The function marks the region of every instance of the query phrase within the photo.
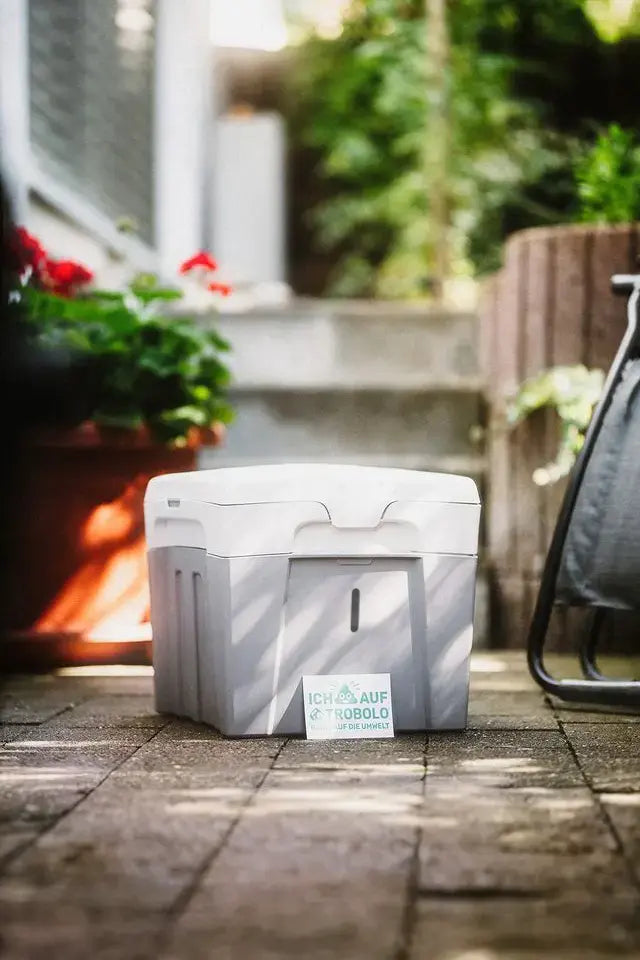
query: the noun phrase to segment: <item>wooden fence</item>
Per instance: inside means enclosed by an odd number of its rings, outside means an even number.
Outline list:
[[[504,268],[485,283],[481,313],[481,362],[488,389],[488,463],[487,539],[492,581],[492,634],[495,645],[520,647],[524,644],[546,552],[564,490],[563,482],[547,489],[534,486],[532,472],[555,456],[558,434],[557,416],[551,411],[540,412],[514,430],[505,428],[505,406],[521,381],[551,366],[583,363],[590,367],[608,368],[620,342],[626,322],[625,302],[609,292],[612,273],[637,271],[640,248],[640,225],[606,226],[583,225],[533,229],[514,234],[506,244]],[[566,648],[572,640],[569,616],[556,618],[552,641],[557,648]]]

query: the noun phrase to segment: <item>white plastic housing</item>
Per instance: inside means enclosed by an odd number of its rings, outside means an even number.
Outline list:
[[[480,505],[476,484],[469,478],[404,470],[308,464],[237,468],[160,476],[150,481],[145,500],[145,519],[150,566],[157,709],[212,723],[227,734],[304,733],[301,682],[303,674],[391,672],[395,728],[399,730],[465,726]],[[350,619],[351,596],[359,590],[361,617],[355,632]]]

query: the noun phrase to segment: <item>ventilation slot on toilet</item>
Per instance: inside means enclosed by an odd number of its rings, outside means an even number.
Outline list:
[[[202,575],[195,571],[192,576],[193,596],[193,620],[194,648],[193,652],[195,661],[196,689],[196,694],[197,716],[201,717],[201,692],[199,664],[200,660],[201,626],[204,622],[204,596]]]
[[[357,632],[359,628],[360,614],[360,590],[357,588],[353,588],[351,596],[351,632]]]

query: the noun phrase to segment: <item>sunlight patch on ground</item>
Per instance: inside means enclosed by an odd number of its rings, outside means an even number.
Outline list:
[[[508,671],[508,665],[502,660],[495,656],[485,656],[481,654],[473,654],[470,663],[470,669],[471,673],[501,673]]]
[[[399,765],[403,762],[399,760],[398,764],[348,764],[340,766],[329,763],[296,764],[294,772],[308,771],[309,775],[316,773],[328,772],[335,776],[351,776],[355,774],[369,773],[378,776],[392,777],[397,776],[405,777],[409,775],[421,776],[424,769],[421,765],[404,761],[404,765]],[[293,768],[285,766],[274,767],[274,774],[288,774]]]
[[[153,676],[153,666],[147,665],[108,664],[110,665],[76,666],[71,666],[59,668],[55,672],[56,676],[69,677],[134,677]]]
[[[497,771],[510,771],[516,769],[520,771],[525,770],[529,773],[536,772],[541,772],[543,768],[539,766],[531,766],[532,760],[526,757],[511,757],[507,758],[477,758],[461,761],[460,766],[466,769]]]
[[[35,752],[39,752],[41,748],[70,749],[83,748],[105,747],[113,745],[113,741],[109,740],[16,740],[5,745],[0,752],[10,754],[18,751],[21,753],[28,751]]]
[[[444,960],[498,960],[499,955],[494,950],[479,949],[475,949],[470,951],[454,952],[447,954]]]
[[[27,781],[61,781],[65,779],[72,778],[76,781],[83,777],[86,779],[90,772],[78,767],[69,767],[43,768],[36,770],[28,770],[18,767],[10,767],[0,772],[0,783],[19,783]]]
[[[603,801],[607,804],[618,806],[640,806],[640,794],[627,794],[621,793],[619,794],[601,794],[600,796]]]
[[[244,816],[254,818],[286,814],[297,815],[307,813],[339,813],[365,815],[384,818],[409,813],[421,805],[421,795],[409,795],[388,790],[373,789],[364,785],[360,790],[322,787],[307,789],[276,787],[262,794],[259,804],[246,808]],[[167,813],[193,815],[226,815],[233,811],[243,791],[225,788],[211,790],[185,791],[177,801],[173,801],[167,808]]]

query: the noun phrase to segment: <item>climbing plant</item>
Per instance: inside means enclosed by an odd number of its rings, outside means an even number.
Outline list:
[[[594,408],[601,396],[604,383],[604,372],[598,369],[588,369],[582,365],[554,367],[526,380],[520,387],[507,410],[507,419],[510,426],[514,427],[528,418],[537,411],[546,408],[555,410],[560,420],[560,437],[556,456],[552,461],[535,469],[532,479],[537,486],[545,486],[553,484],[567,475],[573,466],[577,456],[583,445],[586,431],[591,420]]]

